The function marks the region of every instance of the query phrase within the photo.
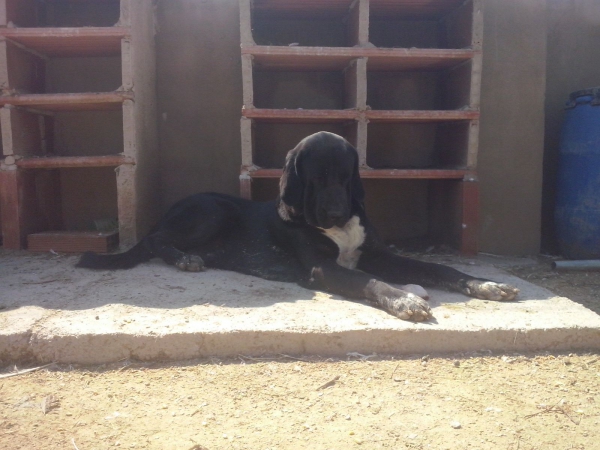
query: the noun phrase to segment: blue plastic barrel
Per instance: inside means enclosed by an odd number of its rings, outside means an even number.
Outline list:
[[[560,143],[555,220],[558,243],[563,256],[572,259],[600,259],[600,87],[572,92],[568,103]]]

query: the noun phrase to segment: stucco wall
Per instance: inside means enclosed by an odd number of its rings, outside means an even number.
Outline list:
[[[539,252],[544,118],[545,59],[546,49],[545,0],[516,0],[509,2],[501,0],[486,0],[484,16],[484,50],[482,84],[479,171],[481,186],[481,251],[503,254],[525,255]]]
[[[240,116],[242,103],[242,89],[240,51],[238,0],[171,0],[159,2],[157,10],[157,82],[159,137],[161,168],[162,200],[163,208],[186,195],[202,191],[217,191],[232,194],[239,194],[239,172],[241,160]]]

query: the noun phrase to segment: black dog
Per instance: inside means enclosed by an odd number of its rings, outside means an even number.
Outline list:
[[[100,269],[127,269],[157,256],[184,271],[202,271],[205,266],[235,271],[271,280],[294,282],[311,289],[318,289],[356,299],[364,299],[401,319],[423,321],[433,316],[425,299],[406,290],[393,287],[385,282],[401,284],[411,283],[446,288],[483,299],[496,300],[514,300],[519,290],[511,286],[473,277],[446,266],[409,259],[392,253],[381,240],[367,218],[363,205],[364,191],[359,177],[357,152],[345,139],[332,133],[320,132],[303,139],[287,156],[277,200],[269,202],[255,202],[216,193],[199,194],[183,199],[172,207],[148,236],[125,253],[111,255],[84,254],[77,267]],[[421,287],[416,292],[427,296]]]

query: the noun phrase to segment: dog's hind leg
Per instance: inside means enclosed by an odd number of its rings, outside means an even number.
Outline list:
[[[196,272],[204,270],[204,262],[200,256],[195,255],[184,252],[175,247],[178,238],[174,236],[166,230],[162,230],[144,238],[144,244],[154,256],[161,258],[165,263],[175,266],[181,270],[186,271]]]
[[[181,270],[195,272],[204,270],[204,262],[200,256],[187,252],[201,249],[206,244],[218,236],[231,230],[238,223],[239,211],[237,205],[226,199],[207,194],[195,196],[174,206],[166,215],[153,232],[144,239],[144,244],[153,255],[162,259],[169,265],[173,265]]]

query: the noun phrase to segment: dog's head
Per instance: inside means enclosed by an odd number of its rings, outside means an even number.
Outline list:
[[[358,166],[358,155],[356,149],[342,137],[328,132],[319,132],[303,139],[295,148],[288,152],[280,183],[280,195],[278,201],[278,213],[283,220],[303,220],[313,226],[326,229],[334,226],[343,227],[346,223],[362,206],[364,198],[364,191],[360,180]]]

